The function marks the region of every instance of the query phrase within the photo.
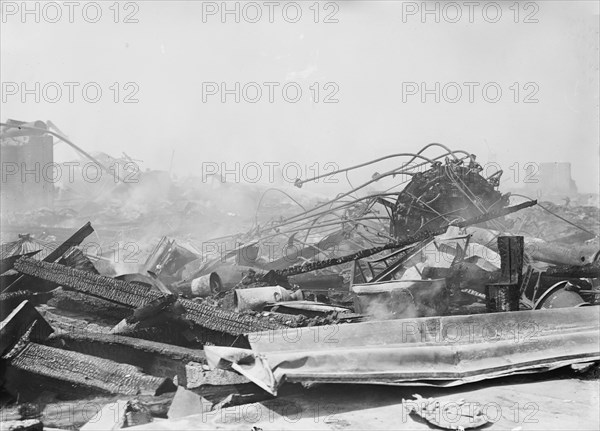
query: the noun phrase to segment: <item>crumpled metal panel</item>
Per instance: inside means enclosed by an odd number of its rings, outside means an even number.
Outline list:
[[[600,360],[600,306],[575,308],[394,320],[280,330],[249,334],[252,350],[213,346],[205,346],[206,358],[213,367],[231,366],[274,395],[283,380],[339,383],[398,384],[451,386],[514,374],[546,371],[570,364]]]

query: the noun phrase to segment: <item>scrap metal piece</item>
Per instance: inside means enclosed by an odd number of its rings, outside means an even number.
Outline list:
[[[462,400],[442,403],[438,400],[431,398],[426,399],[415,393],[415,400],[402,400],[402,405],[406,412],[417,415],[431,424],[440,428],[454,430],[462,430],[482,427],[492,421],[482,412],[480,408],[473,408],[473,403],[466,403]]]
[[[299,290],[292,292],[280,286],[264,286],[266,287],[261,287],[242,289],[235,289],[234,294],[234,305],[236,310],[241,311],[248,310],[261,311],[266,304],[274,304],[282,301],[303,300],[303,294],[301,290]]]
[[[536,301],[534,309],[549,309],[573,307],[580,307],[590,305],[590,303],[586,302],[578,293],[579,289],[568,281],[562,281],[555,284],[545,291]]]
[[[445,387],[521,373],[542,372],[573,364],[600,360],[600,306],[589,307],[436,317],[368,322],[327,327],[289,329],[253,334],[250,340],[252,350],[205,345],[205,354],[210,365],[216,367],[231,366],[274,395],[282,381],[303,382],[380,384],[392,385],[415,384]]]
[[[171,284],[171,289],[184,296],[189,298],[194,297],[207,297],[223,291],[223,284],[219,275],[215,272],[212,272],[201,276],[188,281],[184,280]]]
[[[600,252],[597,245],[565,245],[557,243],[547,242],[538,238],[524,237],[524,248],[525,252],[531,259],[552,264],[561,265],[583,266],[594,262],[597,258]],[[495,251],[498,251],[495,243],[495,239],[500,233],[496,231],[475,227],[471,227],[467,230],[472,236],[472,241],[483,245],[487,245]]]
[[[342,228],[326,236],[316,243],[314,244],[310,244],[300,249],[295,246],[295,233],[288,239],[288,249],[285,254],[285,255],[264,265],[268,270],[275,269],[283,269],[298,262],[307,261],[314,259],[320,254],[335,247],[339,247],[339,245],[347,234],[347,228]]]
[[[212,407],[212,403],[200,395],[185,388],[180,386],[178,388],[167,414],[168,418],[172,419],[184,417],[197,413],[206,413],[210,411]]]
[[[440,162],[434,162],[432,167],[426,171],[415,174],[398,197],[392,212],[390,231],[393,236],[399,238],[409,237],[423,229],[434,230],[441,227],[451,219],[457,217],[465,219],[481,214],[481,208],[503,207],[508,204],[509,194],[502,195],[496,188],[498,179],[492,180],[484,178],[480,173],[483,169],[473,158],[469,165],[463,166],[456,162],[448,162],[444,165]],[[469,197],[476,195],[476,199]]]
[[[176,244],[175,240],[170,239],[167,237],[162,237],[161,239],[150,254],[144,266],[145,270],[153,273],[160,277],[163,273],[167,275],[172,275],[179,269],[188,263],[196,259],[198,257],[186,249]]]
[[[309,317],[320,316],[330,313],[341,313],[343,318],[345,313],[346,314],[354,319],[358,318],[359,315],[352,313],[350,309],[345,307],[335,306],[323,303],[311,301],[297,300],[299,301],[283,301],[265,308],[269,309],[276,310],[288,313],[304,314]]]

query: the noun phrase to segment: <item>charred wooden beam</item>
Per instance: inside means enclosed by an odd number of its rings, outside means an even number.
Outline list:
[[[554,277],[559,277],[590,278],[596,278],[600,277],[600,262],[595,262],[592,264],[588,264],[581,266],[577,266],[561,265],[548,268],[544,273],[544,275]]]
[[[43,344],[50,346],[108,359],[116,362],[129,364],[140,368],[146,373],[160,377],[172,377],[177,374],[179,384],[186,385],[186,366],[187,362],[206,363],[203,350],[191,349],[153,341],[136,338],[105,333],[96,333],[83,330],[81,331],[70,331],[54,335],[48,338]]]
[[[183,362],[194,362],[205,363],[205,356],[203,350],[191,349],[158,342],[111,334],[98,332],[80,331],[82,332],[68,332],[52,335],[44,344],[76,351],[83,353],[132,364],[137,365],[137,358],[129,357],[130,355],[139,354],[146,354],[158,357],[167,358]],[[111,353],[101,351],[106,348],[112,348],[112,346],[123,348],[125,354],[117,360],[117,356],[115,356]]]
[[[113,302],[135,308],[141,307],[163,295],[158,292],[153,291],[148,287],[133,283],[124,282],[110,278],[68,267],[60,264],[37,261],[31,259],[23,258],[15,263],[15,269],[23,274],[55,283],[67,288]]]
[[[249,314],[243,314],[236,312],[214,307],[206,304],[183,299],[179,301],[186,308],[186,313],[183,317],[199,325],[209,329],[234,335],[240,335],[263,330],[277,329],[281,329],[289,326],[293,326],[296,319],[290,316],[277,316],[273,315],[262,317]]]
[[[16,376],[22,376],[24,372],[39,378],[45,378],[102,392],[127,395],[148,394],[158,395],[174,390],[174,386],[170,379],[147,375],[139,371],[137,367],[83,354],[34,343],[28,343],[17,352],[11,352],[6,358],[9,362],[9,369],[7,373],[7,386],[19,385]]]
[[[131,314],[131,307],[112,302],[93,296],[69,289],[59,288],[54,293],[53,298],[47,302],[52,307],[70,312],[75,312],[84,315],[90,315],[95,317],[109,325],[113,325]],[[60,321],[55,323],[60,325]]]
[[[132,283],[125,282],[75,269],[54,263],[42,262],[27,258],[23,258],[15,263],[15,267],[19,272],[59,284],[66,288],[90,295],[133,308],[140,308],[159,298],[163,295],[147,287]],[[181,299],[177,302],[185,309],[182,317],[193,323],[208,329],[234,335],[241,335],[249,333],[292,326],[295,319],[291,317],[277,316],[269,316],[263,317],[221,309],[204,303],[200,303],[189,300]],[[290,320],[290,324],[285,323]]]
[[[501,279],[502,283],[511,284],[521,286],[522,280],[523,262],[524,244],[524,240],[523,236],[500,236],[497,240],[497,244],[501,261]]]
[[[135,327],[131,332],[119,333],[129,337],[133,337],[151,341],[166,342],[172,345],[200,349],[206,344],[215,345],[224,345],[244,348],[249,345],[246,337],[240,336],[235,336],[224,332],[211,330],[197,325],[190,329],[188,321],[184,326],[181,320],[179,321],[169,321],[161,326],[141,326]]]
[[[24,255],[28,257],[35,255],[39,250],[20,255],[15,255],[0,259],[0,274],[2,274],[7,271],[8,271],[13,268],[14,263],[21,257]]]

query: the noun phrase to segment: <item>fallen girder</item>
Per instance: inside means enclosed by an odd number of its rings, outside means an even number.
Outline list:
[[[39,261],[28,258],[21,258],[15,264],[15,269],[24,274],[52,282],[73,290],[133,308],[140,308],[163,296],[160,292],[154,291],[147,287],[67,267],[59,264]],[[262,317],[246,314],[241,314],[185,299],[179,299],[178,302],[185,310],[182,317],[197,325],[208,329],[233,335],[241,335],[260,331],[287,327],[283,319],[274,316]],[[292,317],[286,317],[287,320],[294,321]]]

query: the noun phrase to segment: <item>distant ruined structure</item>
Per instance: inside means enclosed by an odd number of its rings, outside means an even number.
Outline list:
[[[0,131],[0,158],[2,165],[2,173],[1,204],[3,213],[10,210],[21,210],[33,207],[51,207],[53,203],[54,184],[53,180],[53,137],[40,130],[47,129],[47,125],[42,121],[27,123],[22,121],[8,120],[7,123],[14,127],[3,127]],[[35,127],[39,130],[20,129],[20,125]]]
[[[539,164],[539,171],[531,177],[531,180],[526,182],[525,187],[526,191],[531,195],[543,198],[550,197],[563,197],[576,195],[578,192],[576,184],[571,175],[571,163],[567,162],[548,162]]]

